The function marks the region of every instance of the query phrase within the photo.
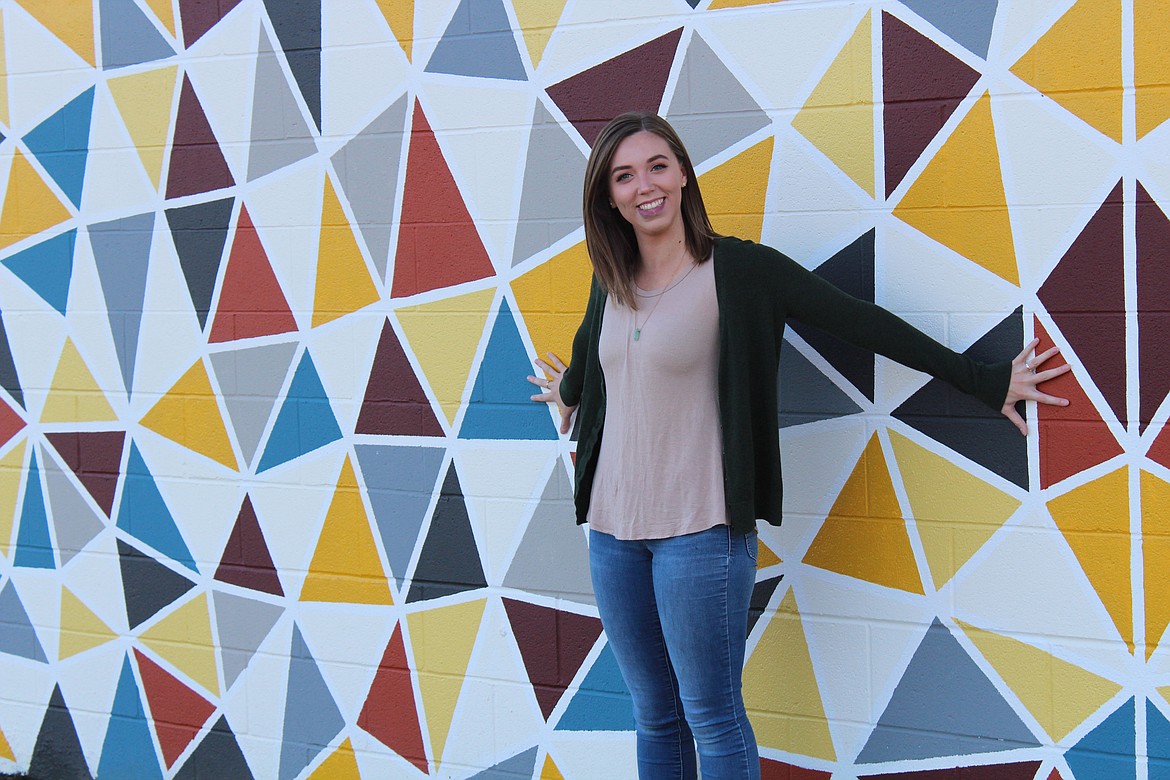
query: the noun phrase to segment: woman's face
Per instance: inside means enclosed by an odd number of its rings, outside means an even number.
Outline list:
[[[666,235],[682,235],[684,231],[682,212],[682,190],[688,181],[682,165],[662,136],[648,131],[641,131],[622,140],[613,154],[609,172],[609,195],[611,203],[631,225],[639,238]]]

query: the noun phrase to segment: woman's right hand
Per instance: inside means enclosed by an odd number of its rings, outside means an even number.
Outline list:
[[[564,372],[567,367],[553,352],[547,352],[549,363],[537,357],[535,363],[543,371],[544,376],[529,375],[528,381],[541,388],[544,392],[531,396],[531,400],[539,402],[552,402],[556,404],[561,417],[560,434],[566,434],[570,431],[572,418],[577,406],[567,406],[561,398],[560,385]]]

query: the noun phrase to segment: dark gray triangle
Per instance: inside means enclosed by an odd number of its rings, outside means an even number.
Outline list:
[[[407,598],[408,603],[451,595],[487,586],[481,561],[453,461],[447,473],[417,565]]]
[[[317,149],[309,127],[297,103],[266,33],[262,28],[258,50],[253,99],[247,180],[251,181],[315,154]]]
[[[253,776],[236,738],[229,727],[225,716],[222,715],[175,776],[175,780],[203,780],[211,778],[221,778],[235,780],[252,780]]]
[[[527,750],[472,776],[469,780],[514,780],[531,777],[536,764],[538,747],[533,747]]]
[[[283,607],[265,602],[214,590],[213,594],[219,643],[226,687],[230,689],[248,664],[283,613]]]
[[[322,0],[265,0],[265,6],[292,73],[317,127],[321,129],[321,68]]]
[[[509,20],[501,0],[461,0],[461,1],[426,67],[426,71],[432,73],[446,73],[465,76],[514,80],[526,80],[526,74]]]
[[[219,200],[166,210],[174,244],[201,328],[205,326],[221,262],[233,206],[233,198]]]
[[[42,452],[47,496],[52,515],[57,546],[63,567],[105,528],[100,514],[91,507],[85,496],[74,484],[65,471],[58,466],[54,458]]]
[[[999,0],[965,0],[961,2],[938,2],[938,0],[903,0],[904,4],[973,53],[986,59]]]
[[[100,0],[102,64],[104,70],[164,59],[175,54],[162,35],[132,0]]]
[[[742,139],[769,125],[769,117],[701,37],[696,34],[692,38],[682,65],[667,117],[682,138],[693,163],[697,164],[723,151]]]
[[[23,391],[20,383],[10,345],[5,328],[2,313],[0,313],[0,387],[4,388],[20,406],[24,407]]]
[[[778,374],[778,425],[782,428],[850,415],[860,412],[861,408],[786,339],[782,343]]]
[[[345,722],[330,692],[317,664],[306,645],[299,628],[294,624],[291,648],[283,735],[278,780],[289,780],[298,776],[344,727]]]
[[[39,730],[29,769],[29,777],[57,780],[92,780],[92,776],[84,755],[73,720],[61,693],[60,686],[56,685],[54,689]]]
[[[211,361],[236,437],[246,461],[251,464],[292,362],[297,346],[296,342],[276,344],[212,353]]]
[[[783,575],[757,582],[754,586],[749,605],[748,624],[747,632],[750,636],[751,631],[767,609],[772,597],[783,578]]]
[[[25,658],[47,664],[47,658],[29,617],[17,593],[13,583],[10,578],[0,593],[0,626],[4,627],[0,634],[0,652]]]
[[[129,627],[133,629],[179,598],[193,587],[194,583],[147,555],[119,539],[117,543],[122,580]]]
[[[986,676],[941,622],[935,619],[906,669],[876,727],[857,759],[857,763],[874,763],[993,752],[1041,746],[1035,737]]]
[[[534,113],[528,151],[512,262],[513,266],[540,252],[580,227],[582,220],[579,194],[562,184],[566,181],[580,181],[584,175],[586,159],[565,130],[560,126],[539,100]]]
[[[572,520],[574,513],[573,488],[558,460],[503,582],[505,587],[580,603],[595,604],[590,574],[587,545],[583,532]]]
[[[350,204],[362,235],[373,258],[381,279],[385,279],[391,240],[392,223],[401,152],[406,133],[405,128],[407,97],[403,96],[334,154],[331,158],[343,192]]]
[[[89,225],[88,229],[98,274],[104,297],[112,335],[125,387],[129,395],[132,385],[144,300],[155,215],[151,212],[103,223]]]

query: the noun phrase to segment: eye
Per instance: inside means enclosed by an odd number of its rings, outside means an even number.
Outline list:
[[[658,163],[653,166],[652,170],[663,170],[667,168],[667,165],[664,163]]]
[[[615,182],[620,182],[624,181],[632,175],[628,172],[624,172],[619,174],[615,178]]]

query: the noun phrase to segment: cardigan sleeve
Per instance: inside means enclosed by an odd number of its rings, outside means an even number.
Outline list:
[[[585,313],[574,337],[569,365],[562,376],[560,388],[562,399],[566,405],[571,407],[579,404],[583,388],[587,365],[591,330],[603,297],[600,293],[600,286],[595,276],[591,284],[590,293]]]

